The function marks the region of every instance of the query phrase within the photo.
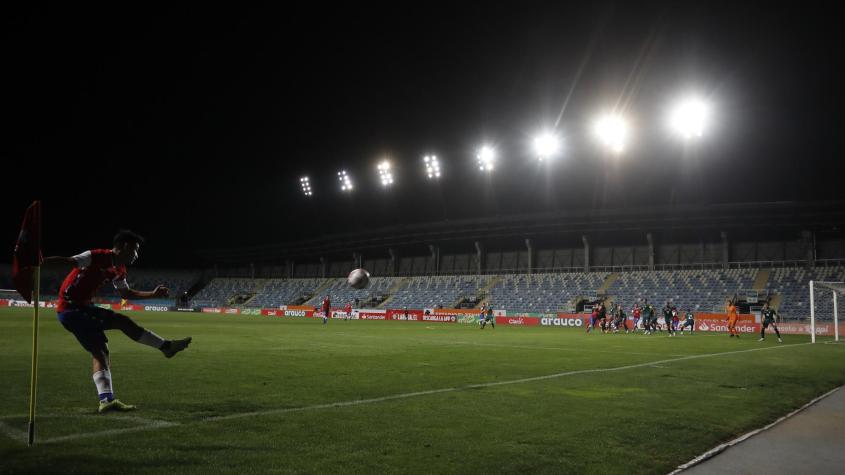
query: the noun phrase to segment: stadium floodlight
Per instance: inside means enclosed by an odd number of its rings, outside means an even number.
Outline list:
[[[393,178],[391,170],[390,161],[384,160],[377,167],[379,174],[380,179],[382,186],[388,186],[393,184]]]
[[[669,118],[670,127],[684,138],[689,139],[702,136],[708,124],[710,116],[710,108],[705,102],[695,97],[690,97],[679,102],[671,112]]]
[[[351,179],[345,170],[341,170],[338,174],[338,178],[341,184],[341,191],[349,192],[353,190],[353,185]]]
[[[599,119],[595,124],[595,132],[599,140],[606,146],[616,153],[621,153],[624,149],[627,142],[629,133],[627,124],[623,118],[617,115],[608,115]]]
[[[423,158],[425,164],[427,177],[430,179],[440,179],[440,168],[438,160],[435,155],[428,155]]]
[[[533,143],[535,152],[540,161],[555,156],[558,152],[560,148],[560,141],[556,135],[547,132],[536,137],[535,138]]]
[[[495,151],[492,147],[484,145],[480,148],[477,154],[478,165],[480,170],[489,172],[494,169],[494,164],[496,155]]]
[[[307,176],[300,178],[300,182],[302,190],[305,196],[312,196],[312,191],[309,179]]]

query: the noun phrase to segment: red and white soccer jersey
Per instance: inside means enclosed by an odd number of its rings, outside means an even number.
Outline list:
[[[72,257],[78,265],[66,277],[60,288],[57,312],[61,313],[73,305],[89,305],[99,289],[104,284],[110,282],[118,289],[129,288],[126,278],[127,272],[125,265],[115,266],[113,262],[113,251],[108,249],[93,249]]]

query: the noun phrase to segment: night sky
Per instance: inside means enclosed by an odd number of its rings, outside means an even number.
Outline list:
[[[843,199],[842,172],[837,173],[842,149],[843,32],[836,14],[810,2],[775,9],[772,2],[738,6],[728,3],[630,5],[626,3],[466,5],[419,2],[368,8],[358,4],[344,7],[192,8],[114,10],[87,6],[35,7],[3,13],[3,201],[6,215],[0,231],[10,259],[24,209],[34,199],[44,200],[44,254],[71,254],[93,247],[108,247],[115,230],[127,226],[149,238],[137,265],[178,267],[199,264],[192,250],[255,245],[387,225],[543,211],[699,203]],[[672,102],[689,91],[709,99],[715,122],[702,139],[686,144],[668,132],[664,118]],[[633,140],[618,158],[604,151],[591,134],[591,122],[603,111],[621,112],[631,121]],[[535,132],[553,128],[564,138],[564,152],[552,162],[539,164],[529,148]],[[498,147],[498,168],[488,177],[475,168],[475,151],[484,142]],[[386,156],[394,163],[395,185],[388,190],[380,187],[375,165]],[[422,155],[438,154],[444,178],[435,184],[424,177]],[[357,189],[351,194],[340,193],[336,173],[342,168],[350,173]],[[298,178],[309,175],[315,196],[302,197]]]

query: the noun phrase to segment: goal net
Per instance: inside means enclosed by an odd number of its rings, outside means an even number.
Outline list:
[[[817,325],[822,324],[831,324],[833,332],[834,341],[839,341],[839,297],[845,290],[845,283],[841,282],[836,282],[814,281],[809,281],[810,321],[810,330],[812,343],[816,343]]]

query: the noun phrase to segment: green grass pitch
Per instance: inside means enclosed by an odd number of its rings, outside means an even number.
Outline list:
[[[1,309],[0,319],[0,473],[217,473],[318,472],[373,473],[396,472],[455,473],[523,472],[542,473],[665,473],[715,445],[772,421],[821,394],[845,383],[845,344],[808,344],[807,336],[786,336],[782,345],[771,335],[761,344],[753,334],[738,340],[711,333],[675,337],[592,333],[574,329],[470,326],[413,322],[331,321],[324,327],[318,319],[164,313],[133,313],[136,321],[165,337],[194,336],[190,349],[169,360],[151,348],[132,342],[120,332],[109,332],[115,392],[122,401],[139,406],[135,413],[98,415],[90,358],[48,309],[42,313],[36,447],[28,448],[25,443],[30,371],[31,309]]]

